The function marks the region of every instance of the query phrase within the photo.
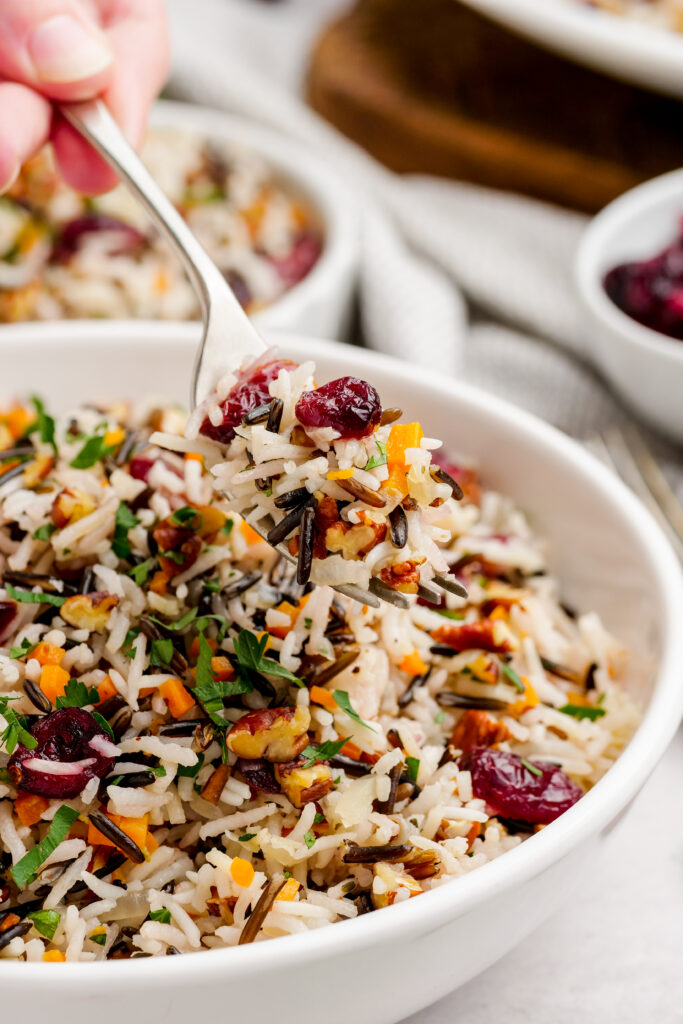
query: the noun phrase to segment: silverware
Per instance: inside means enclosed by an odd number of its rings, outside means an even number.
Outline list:
[[[639,430],[633,424],[622,428],[614,426],[606,429],[589,441],[588,446],[627,483],[649,509],[668,537],[679,559],[683,562],[683,507]]]
[[[193,371],[190,401],[193,408],[207,396],[221,374],[261,355],[266,347],[224,278],[181,216],[154,180],[125,138],[106,107],[100,100],[61,105],[59,109],[72,126],[84,136],[140,200],[160,231],[168,240],[180,258],[200,300],[203,324],[203,335]],[[408,598],[374,577],[366,590],[354,585],[338,585],[335,590],[364,604],[379,608],[380,599],[404,609],[409,606]],[[421,597],[433,603],[440,603],[443,590],[465,597],[468,591],[450,574],[438,574],[428,587],[421,588]],[[265,540],[274,523],[269,517],[251,525]],[[274,547],[289,562],[297,561],[283,543]]]

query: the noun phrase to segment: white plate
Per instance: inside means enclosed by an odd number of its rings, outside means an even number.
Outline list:
[[[585,5],[579,0],[460,0],[470,7],[547,48],[587,66],[629,82],[683,99],[683,35],[642,21],[611,14]]]
[[[351,372],[373,381],[387,405],[402,405],[408,419],[419,418],[455,452],[466,452],[480,461],[486,482],[514,496],[549,542],[552,568],[560,575],[566,600],[599,612],[635,653],[630,683],[645,705],[644,720],[625,752],[600,783],[562,817],[523,844],[465,876],[411,901],[315,931],[251,945],[168,958],[96,963],[55,964],[0,962],[3,1021],[21,1021],[33,1006],[49,1007],[50,1024],[117,1024],[144,1021],[153,1024],[185,1024],[199,1020],[232,1020],[294,1024],[313,1014],[329,1024],[393,1024],[465,982],[520,942],[592,871],[605,840],[658,761],[676,729],[683,707],[680,667],[683,662],[683,579],[674,555],[651,517],[630,493],[584,450],[541,421],[479,390],[373,353],[329,343],[282,337],[281,350],[295,358],[316,358],[319,381]],[[29,327],[0,344],[0,402],[19,392],[42,393],[52,407],[64,409],[82,398],[143,396],[149,387],[174,399],[185,400],[197,335],[196,325],[74,324]],[[587,927],[600,927],[598,905]]]

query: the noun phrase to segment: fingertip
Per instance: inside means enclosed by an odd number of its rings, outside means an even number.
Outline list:
[[[119,183],[117,177],[105,162],[100,158],[83,138],[62,119],[58,119],[53,128],[51,138],[57,163],[63,178],[73,188],[86,195],[97,195],[111,190]]]

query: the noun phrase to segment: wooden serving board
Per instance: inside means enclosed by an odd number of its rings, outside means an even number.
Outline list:
[[[568,62],[518,37],[453,0],[360,0],[356,8],[325,31],[312,53],[307,85],[312,107],[385,164],[400,172],[430,173],[520,192],[586,211],[594,211],[637,183],[683,164],[683,102],[656,95]]]

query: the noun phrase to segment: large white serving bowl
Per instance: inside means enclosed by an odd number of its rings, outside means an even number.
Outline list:
[[[543,46],[586,66],[640,86],[677,97],[683,97],[683,34],[646,21],[622,16],[598,9],[581,0],[460,0],[472,8]]]
[[[548,538],[552,569],[561,576],[566,601],[598,611],[634,653],[628,684],[644,705],[643,722],[622,756],[593,791],[553,824],[498,860],[419,898],[322,930],[237,948],[176,957],[91,964],[0,963],[0,988],[4,1021],[20,1020],[34,1006],[44,1007],[54,1024],[113,1024],[143,1020],[152,1024],[183,1024],[200,1019],[267,1021],[292,1024],[313,1013],[329,1024],[392,1024],[456,988],[516,945],[592,872],[612,829],[648,777],[675,731],[683,708],[683,583],[676,559],[656,524],[640,503],[589,454],[543,422],[481,391],[365,351],[334,344],[282,336],[281,351],[294,358],[315,357],[318,381],[350,373],[371,379],[388,405],[400,405],[409,419],[420,418],[430,435],[443,437],[451,451],[467,453],[479,461],[486,483],[511,494],[529,514],[535,528]],[[197,331],[194,325],[80,324],[26,327],[22,337],[0,337],[0,400],[26,392],[43,394],[51,407],[64,409],[78,400],[159,394],[182,401],[187,397]],[[596,905],[589,927],[598,927],[600,908]]]
[[[591,221],[584,234],[575,257],[575,278],[580,296],[592,316],[595,328],[591,349],[599,365],[629,405],[651,425],[679,442],[683,440],[683,343],[642,325],[622,311],[608,296],[603,285],[604,275],[618,264],[649,259],[675,239],[683,213],[683,169],[658,177],[629,191],[608,205]]]

